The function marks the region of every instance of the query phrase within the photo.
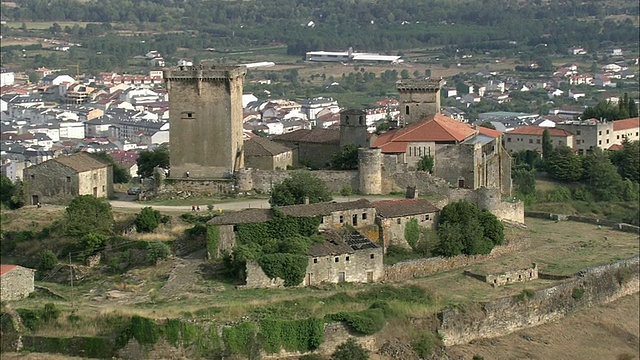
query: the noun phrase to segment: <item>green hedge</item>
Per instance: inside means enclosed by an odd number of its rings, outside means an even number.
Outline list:
[[[307,257],[305,255],[281,253],[274,254],[268,254],[261,256],[257,261],[267,276],[271,278],[280,278],[284,280],[284,286],[295,286],[299,284],[303,281],[308,261]]]
[[[371,308],[358,312],[341,312],[334,314],[329,314],[326,318],[333,321],[340,321],[345,323],[354,331],[361,334],[368,335],[374,334],[382,329],[386,323],[385,312],[380,308]]]
[[[244,322],[232,327],[225,327],[222,332],[225,347],[230,354],[244,355],[248,358],[252,352],[253,346],[255,345],[256,329],[256,325],[252,322]]]
[[[207,251],[211,257],[216,257],[218,250],[219,243],[220,237],[220,231],[219,226],[212,225],[208,225],[206,235],[206,247]]]
[[[260,334],[264,350],[268,353],[277,353],[283,348],[288,351],[294,351],[305,352],[317,349],[322,343],[324,339],[324,321],[320,319],[309,318],[307,319],[293,320],[265,319],[260,322]]]

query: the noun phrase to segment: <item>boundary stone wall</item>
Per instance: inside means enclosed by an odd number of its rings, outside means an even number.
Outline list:
[[[418,277],[424,277],[432,275],[439,272],[466,267],[481,261],[498,257],[528,248],[530,245],[530,240],[526,238],[522,239],[512,240],[505,244],[494,247],[490,254],[484,255],[474,255],[470,256],[464,255],[460,255],[453,257],[436,257],[399,262],[395,264],[385,266],[384,281],[400,281]]]
[[[574,215],[558,214],[546,212],[541,212],[525,211],[523,216],[529,217],[546,219],[560,221],[571,221],[594,224],[597,225],[609,226],[615,230],[632,233],[640,233],[640,227],[633,225],[624,223],[620,223],[608,220]]]
[[[443,342],[445,346],[467,343],[479,338],[489,338],[503,336],[521,329],[542,324],[559,319],[574,310],[608,303],[622,297],[639,291],[639,271],[640,257],[635,257],[608,264],[586,268],[581,271],[572,279],[555,286],[535,291],[532,295],[521,297],[507,297],[490,301],[471,304],[461,309],[448,309],[439,314],[441,323],[438,333],[443,336]]]

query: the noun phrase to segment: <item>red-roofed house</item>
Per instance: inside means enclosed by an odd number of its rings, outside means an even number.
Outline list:
[[[639,141],[640,139],[639,135],[640,121],[640,117],[631,118],[618,120],[613,122],[613,134],[615,137],[614,143],[621,144],[624,139],[626,139],[629,141]]]
[[[469,125],[447,117],[441,114],[436,114],[427,117],[422,121],[410,124],[403,128],[395,129],[380,135],[373,143],[371,147],[381,149],[382,154],[388,157],[395,157],[395,163],[404,165],[409,170],[415,170],[418,162],[425,156],[433,156],[434,160],[433,174],[447,181],[454,186],[472,189],[476,189],[480,187],[500,188],[502,193],[506,195],[511,194],[510,177],[510,157],[501,144],[501,132],[485,128],[477,129]]]
[[[573,149],[573,133],[563,129],[553,128],[547,128],[533,125],[531,126],[525,126],[517,128],[504,134],[504,145],[507,150],[511,152],[515,152],[525,150],[529,150],[542,152],[542,139],[544,131],[547,130],[549,134],[551,142],[554,147],[563,146],[567,146]]]
[[[636,141],[640,140],[639,133],[639,117],[610,121],[594,119],[590,119],[581,121],[567,121],[557,124],[555,128],[564,129],[574,134],[573,148],[580,154],[584,154],[590,149],[594,147],[598,147],[604,150],[609,148],[615,144],[622,144],[626,138],[629,141]]]
[[[18,300],[28,296],[32,292],[35,290],[34,285],[34,278],[35,270],[15,265],[0,265],[0,301],[9,301]]]

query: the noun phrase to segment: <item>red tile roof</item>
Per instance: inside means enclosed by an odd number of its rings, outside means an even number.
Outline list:
[[[531,126],[525,126],[517,128],[511,131],[507,132],[507,134],[530,135],[542,136],[544,131],[548,130],[550,136],[556,136],[563,137],[572,136],[574,134],[566,130],[554,128],[543,127],[530,125]]]
[[[417,198],[415,199],[409,199],[389,200],[377,201],[372,203],[375,208],[378,215],[385,218],[391,218],[414,215],[432,213],[441,211],[426,199]]]
[[[607,149],[611,151],[616,151],[621,150],[625,147],[624,146],[619,144],[614,144],[612,145]]]
[[[640,127],[640,117],[634,117],[636,118],[631,118],[619,120],[614,121],[614,131],[616,131],[630,129],[636,128],[636,129]]]
[[[497,138],[501,136],[503,134],[501,131],[484,127],[482,126],[478,126],[477,130],[478,128],[479,133],[493,138]]]
[[[422,121],[409,125],[403,128],[395,129],[387,132],[379,136],[371,147],[381,148],[383,153],[396,152],[404,148],[406,151],[406,147],[409,142],[459,142],[464,140],[475,134],[476,130],[471,126],[445,116],[440,114],[435,114]],[[398,143],[404,143],[404,145],[398,145]]]
[[[15,265],[0,265],[0,276],[1,276],[13,270],[19,266]]]

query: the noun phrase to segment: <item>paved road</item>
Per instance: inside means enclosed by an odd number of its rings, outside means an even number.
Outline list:
[[[156,205],[134,201],[132,196],[130,201],[116,200],[110,201],[113,208],[128,209],[141,209],[145,207],[150,206],[159,211],[174,212],[187,212],[191,211],[191,205],[178,205],[174,206],[166,205]],[[225,210],[230,210],[235,211],[250,208],[270,208],[270,204],[268,203],[268,199],[250,199],[248,200],[240,200],[232,202],[227,202],[214,204],[216,210],[220,209]],[[335,202],[346,202],[364,198],[372,201],[394,199],[398,199],[398,197],[380,196],[352,196],[348,197],[338,196],[333,198]],[[201,211],[207,211],[207,206],[200,203],[201,199],[198,201],[194,201],[194,205],[200,205]]]

